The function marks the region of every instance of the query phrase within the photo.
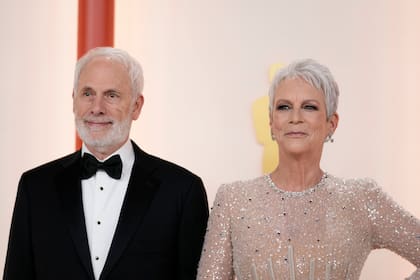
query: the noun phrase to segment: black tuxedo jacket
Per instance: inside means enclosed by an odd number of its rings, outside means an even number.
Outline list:
[[[183,168],[143,152],[133,141],[135,160],[127,191],[109,253],[99,280],[119,280],[142,279],[150,280],[195,279],[208,217],[208,207],[206,193],[200,178]],[[3,279],[8,280],[83,280],[94,279],[86,231],[81,191],[80,168],[81,151],[78,151],[70,155],[25,172],[20,179],[10,233],[8,250]]]

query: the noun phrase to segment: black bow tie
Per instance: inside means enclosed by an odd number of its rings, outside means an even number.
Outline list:
[[[94,175],[99,170],[103,170],[111,177],[115,179],[120,179],[122,171],[122,163],[121,159],[119,155],[115,155],[103,162],[99,162],[95,157],[88,153],[84,153],[82,160],[81,179],[87,179]]]

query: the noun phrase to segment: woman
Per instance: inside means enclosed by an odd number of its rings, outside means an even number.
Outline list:
[[[279,71],[271,84],[269,94],[270,104],[269,109],[272,138],[278,143],[279,163],[273,173],[248,181],[243,181],[221,186],[216,196],[209,223],[198,272],[198,279],[272,279],[345,279],[354,280],[359,278],[364,263],[370,251],[376,248],[388,248],[405,258],[418,268],[408,279],[420,279],[420,221],[406,212],[388,197],[373,180],[366,179],[352,180],[343,180],[326,173],[319,167],[324,142],[330,141],[340,119],[336,112],[339,93],[337,84],[327,68],[312,60],[300,60]]]

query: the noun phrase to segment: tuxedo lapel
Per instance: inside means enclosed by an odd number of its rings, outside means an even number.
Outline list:
[[[154,162],[150,159],[149,155],[144,152],[132,142],[135,154],[135,160],[132,171],[127,191],[121,211],[120,216],[108,257],[102,272],[100,279],[105,279],[114,265],[121,256],[134,234],[139,227],[147,211],[157,189],[159,185],[159,182],[153,178],[152,174],[154,169]]]
[[[94,279],[92,265],[91,265],[89,248],[84,217],[82,197],[80,175],[80,160],[81,156],[79,151],[66,158],[63,166],[64,168],[62,173],[58,174],[56,181],[57,190],[60,200],[61,200],[62,210],[77,252],[85,269],[92,279]]]

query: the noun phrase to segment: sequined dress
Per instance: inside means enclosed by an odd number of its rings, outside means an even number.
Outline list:
[[[400,255],[415,265],[417,269],[408,279],[420,279],[420,221],[405,211],[383,192],[376,182],[370,179],[345,180],[326,174],[317,185],[302,192],[285,192],[275,186],[268,174],[252,180],[223,185],[218,189],[210,217],[205,241],[199,266],[197,279],[225,280],[229,279],[248,280],[278,280],[282,279],[295,280],[333,280],[358,280],[364,263],[371,250],[379,248],[387,248]]]

